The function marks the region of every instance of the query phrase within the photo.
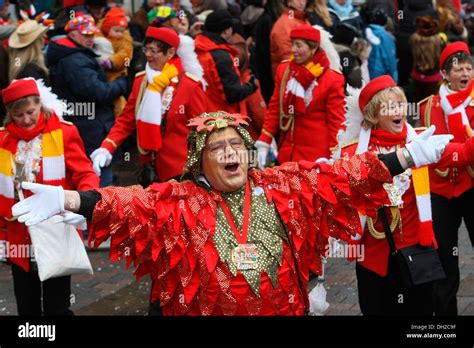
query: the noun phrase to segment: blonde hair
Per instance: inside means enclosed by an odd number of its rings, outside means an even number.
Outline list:
[[[25,47],[21,48],[9,48],[9,82],[16,78],[18,74],[25,65],[29,63],[33,63],[37,65],[42,69],[48,74],[48,68],[47,68],[44,60],[44,56],[42,51],[43,47],[43,37],[39,37],[29,45]]]
[[[365,129],[373,128],[379,123],[379,119],[382,109],[383,104],[389,102],[390,94],[391,92],[401,97],[403,103],[406,105],[407,101],[404,91],[399,87],[389,87],[375,94],[368,103],[363,111],[364,119],[362,122],[362,127]]]
[[[314,0],[308,5],[307,10],[311,12],[315,12],[322,20],[325,25],[325,26],[330,27],[333,25],[333,21],[331,16],[330,15],[327,5],[327,0]]]
[[[414,68],[421,73],[436,70],[439,65],[439,59],[441,52],[441,46],[442,40],[439,35],[426,36],[420,35],[416,32],[410,36],[409,42],[412,48],[412,51]]]
[[[46,121],[52,115],[53,111],[42,104],[41,103],[41,97],[34,95],[36,96],[29,96],[18,99],[6,105],[5,105],[7,112],[3,124],[5,126],[13,120],[11,113],[15,112],[31,102],[32,102],[36,105],[41,104],[41,112],[43,112],[44,118]]]

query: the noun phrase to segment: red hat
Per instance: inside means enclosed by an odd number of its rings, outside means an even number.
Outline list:
[[[105,35],[108,35],[110,28],[114,26],[120,26],[127,27],[127,24],[128,25],[126,16],[122,9],[118,7],[114,7],[109,10],[105,16],[103,21],[102,24],[101,28]]]
[[[469,48],[466,43],[465,43],[461,41],[457,41],[452,43],[445,47],[440,56],[440,70],[444,69],[444,65],[446,61],[447,61],[449,57],[458,52],[465,52],[469,54],[470,55],[471,54]]]
[[[361,111],[364,112],[367,105],[375,94],[387,88],[396,87],[397,85],[390,75],[383,75],[370,81],[362,90],[359,96],[359,106]]]
[[[310,25],[298,25],[291,30],[290,37],[292,39],[302,39],[320,43],[320,32],[318,29],[314,28]]]
[[[146,32],[146,38],[150,38],[158,40],[163,42],[177,49],[179,45],[180,41],[180,39],[178,35],[174,30],[164,27],[159,28],[155,27],[148,27],[147,31]]]
[[[4,104],[6,105],[16,100],[29,96],[34,96],[32,95],[40,96],[40,94],[35,80],[30,78],[24,79],[15,80],[6,88],[2,90],[2,95]]]

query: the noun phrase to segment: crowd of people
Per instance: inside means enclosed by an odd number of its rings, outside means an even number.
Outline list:
[[[312,309],[309,279],[322,274],[329,242],[363,245],[364,257],[356,262],[359,303],[363,315],[456,315],[459,283],[458,232],[463,220],[474,246],[474,217],[469,206],[474,197],[474,61],[471,54],[474,43],[474,0],[389,0],[385,1],[317,0],[177,0],[147,0],[134,12],[118,0],[0,1],[0,121],[0,242],[16,245],[31,244],[28,227],[60,213],[66,223],[80,226],[87,220],[86,238],[97,246],[109,240],[111,258],[133,262],[139,275],[149,274],[153,282],[150,312],[170,315],[305,315]],[[19,315],[70,315],[70,275],[39,281],[36,263],[26,256],[6,258],[11,267]],[[408,286],[402,281],[405,271],[397,261],[397,250],[416,246],[435,249],[445,275]],[[138,151],[140,171],[133,180],[141,186],[114,188],[113,163],[120,163],[132,144]]]

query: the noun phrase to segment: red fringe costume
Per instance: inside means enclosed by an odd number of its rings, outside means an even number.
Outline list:
[[[113,187],[96,190],[103,196],[95,207],[91,224],[90,241],[95,240],[99,244],[111,237],[111,257],[113,261],[126,258],[128,268],[133,262],[137,279],[149,273],[154,282],[153,300],[160,299],[164,315],[305,315],[308,301],[307,286],[310,272],[321,274],[321,260],[329,235],[353,243],[350,237],[361,232],[358,211],[372,217],[381,205],[389,202],[382,184],[392,180],[390,173],[372,152],[348,159],[342,159],[331,166],[313,162],[287,163],[282,166],[263,171],[249,170],[249,178],[254,186],[262,188],[268,205],[273,205],[286,228],[288,239],[283,240],[283,256],[279,265],[277,286],[273,287],[267,274],[262,271],[259,295],[255,294],[240,271],[234,276],[226,263],[221,260],[213,239],[216,229],[217,203],[221,196],[192,181],[158,183],[145,190],[137,186],[126,188]],[[259,215],[251,213],[251,219],[263,219]]]

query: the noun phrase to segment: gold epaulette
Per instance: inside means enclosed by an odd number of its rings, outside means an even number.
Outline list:
[[[435,96],[433,95],[431,95],[427,97],[418,102],[419,106],[420,105],[427,101],[431,98]]]
[[[184,74],[192,80],[196,82],[200,82],[200,79],[196,76],[188,72],[187,72]]]
[[[135,77],[138,77],[143,75],[147,72],[144,70],[142,71],[141,71],[135,74]]]
[[[341,149],[344,148],[345,148],[354,144],[358,143],[359,140],[357,139],[353,139],[355,140],[352,140],[348,142],[341,144]]]
[[[65,124],[73,126],[74,124],[71,122],[61,119],[60,122]]]

